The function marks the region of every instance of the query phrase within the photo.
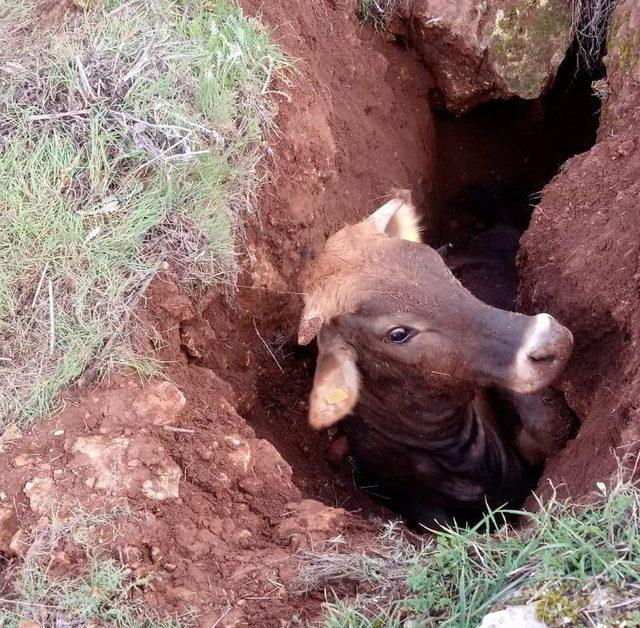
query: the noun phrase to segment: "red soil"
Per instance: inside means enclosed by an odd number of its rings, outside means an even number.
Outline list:
[[[54,502],[66,508],[77,502],[93,509],[127,499],[144,514],[123,527],[120,536],[105,544],[138,574],[154,573],[155,579],[146,596],[153,607],[173,613],[192,605],[204,610],[207,627],[224,615],[218,626],[253,625],[278,626],[295,616],[309,620],[318,614],[323,596],[297,594],[295,551],[349,529],[352,539],[368,532],[367,514],[383,511],[354,489],[348,469],[334,470],[326,460],[327,436],[312,433],[306,424],[306,403],[314,355],[298,353],[294,339],[300,302],[295,283],[306,258],[325,237],[346,222],[359,219],[394,186],[412,188],[417,203],[427,209],[427,227],[434,196],[434,129],[426,94],[431,81],[417,55],[367,29],[358,28],[355,3],[290,1],[246,4],[248,13],[259,10],[288,55],[299,58],[289,80],[276,86],[283,92],[269,167],[273,177],[261,196],[259,217],[248,228],[248,259],[233,306],[216,294],[195,305],[179,293],[169,275],[153,283],[141,315],[153,333],[139,339],[167,364],[166,373],[187,399],[173,408],[168,432],[161,424],[175,399],[162,400],[160,413],[148,409],[152,389],[120,374],[88,390],[67,392],[65,410],[49,422],[41,422],[0,457],[1,488],[15,508],[20,529],[29,529]],[[179,498],[149,499],[147,483],[163,484],[179,485]],[[357,517],[301,500],[309,497],[362,514]],[[117,484],[105,488],[106,476]],[[26,482],[39,479],[24,492]]]

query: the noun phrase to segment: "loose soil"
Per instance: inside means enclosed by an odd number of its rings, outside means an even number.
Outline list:
[[[216,293],[193,300],[180,293],[170,271],[153,282],[139,316],[143,323],[138,342],[164,362],[171,385],[143,384],[122,373],[87,390],[69,390],[64,411],[9,444],[0,459],[1,488],[24,531],[42,517],[52,503],[107,508],[127,499],[140,513],[103,544],[139,575],[156,575],[145,599],[160,611],[177,612],[192,606],[203,610],[202,626],[274,626],[317,618],[324,598],[319,591],[300,596],[296,581],[296,551],[315,547],[342,532],[355,543],[373,537],[378,520],[394,516],[355,488],[349,465],[331,466],[330,434],[315,434],[306,424],[307,401],[315,354],[294,344],[300,307],[297,280],[302,268],[330,233],[369,214],[392,187],[408,187],[424,213],[425,237],[429,243],[461,242],[480,229],[502,221],[526,227],[530,199],[569,156],[590,146],[597,121],[586,85],[566,82],[545,100],[527,104],[501,103],[486,106],[462,120],[432,114],[428,98],[434,83],[418,57],[402,40],[358,26],[354,2],[286,0],[276,2],[245,0],[246,12],[260,13],[286,51],[298,60],[287,82],[280,78],[280,111],[268,166],[272,175],[260,198],[260,214],[250,218],[246,237],[247,261],[233,296]],[[620,234],[632,257],[616,261],[638,267],[638,236],[627,224],[640,165],[630,145],[618,142],[573,159],[561,185],[556,179],[546,191],[520,255],[525,277],[520,295],[526,308],[550,311],[577,333],[577,355],[562,387],[577,415],[590,418],[579,436],[550,466],[550,478],[566,480],[572,491],[584,491],[610,467],[599,462],[629,420],[629,391],[639,379],[625,368],[624,347],[637,314],[616,315],[610,299],[611,276],[623,295],[637,287],[611,263],[596,271],[599,257]],[[611,209],[593,216],[572,242],[558,249],[562,231],[597,197]],[[587,309],[579,298],[585,258],[593,267],[594,300]],[[628,195],[616,197],[621,177],[628,179]],[[584,178],[601,168],[603,176],[584,187]],[[596,415],[614,418],[597,422]]]

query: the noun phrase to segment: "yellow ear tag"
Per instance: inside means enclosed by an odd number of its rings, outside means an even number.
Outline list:
[[[326,403],[330,405],[335,405],[350,398],[348,394],[343,388],[335,388],[333,392],[327,395],[325,398]]]

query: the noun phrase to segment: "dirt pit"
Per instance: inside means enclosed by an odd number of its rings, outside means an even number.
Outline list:
[[[429,101],[432,79],[416,53],[405,42],[360,26],[349,4],[290,1],[259,4],[265,21],[277,28],[285,50],[303,60],[279,111],[280,135],[273,144],[272,177],[261,198],[261,216],[250,224],[247,235],[248,261],[233,299],[217,294],[193,300],[180,293],[170,273],[154,281],[140,315],[144,324],[138,341],[164,363],[170,384],[144,383],[122,373],[87,391],[68,391],[65,411],[10,445],[0,462],[4,493],[16,509],[18,528],[26,531],[56,503],[66,507],[109,508],[127,500],[142,514],[125,524],[103,545],[139,575],[154,574],[153,586],[143,595],[158,610],[177,613],[190,606],[205,610],[201,625],[281,625],[280,621],[314,619],[321,609],[322,591],[302,596],[297,588],[295,554],[345,532],[353,541],[375,535],[380,521],[396,515],[356,486],[349,462],[337,467],[328,454],[331,435],[315,433],[306,424],[307,402],[315,360],[314,350],[298,348],[295,342],[300,305],[296,281],[302,266],[329,234],[369,213],[393,186],[412,189],[417,206],[424,208],[426,241],[435,246],[450,242],[460,251],[482,230],[504,221],[523,232],[539,192],[569,157],[590,147],[596,139],[599,102],[592,96],[589,78],[574,76],[568,61],[551,94],[532,102],[507,101],[485,105],[461,119],[432,113]],[[7,554],[23,552],[15,539]],[[246,10],[254,12],[259,5],[247,1]]]

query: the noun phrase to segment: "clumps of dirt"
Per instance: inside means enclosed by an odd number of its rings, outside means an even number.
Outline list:
[[[6,506],[2,507],[0,521],[0,551],[9,556],[24,555],[26,532],[42,518],[65,518],[80,504],[88,512],[108,512],[127,503],[137,514],[118,523],[118,534],[108,546],[113,555],[122,558],[135,577],[152,576],[147,598],[153,607],[170,614],[192,606],[209,610],[212,621],[226,611],[230,620],[250,622],[269,617],[312,617],[318,611],[320,599],[301,600],[295,593],[295,551],[317,545],[341,532],[346,526],[358,526],[343,508],[332,508],[314,500],[304,499],[292,479],[291,468],[271,444],[257,436],[226,399],[220,379],[206,368],[190,366],[187,377],[176,368],[176,384],[167,381],[144,384],[120,375],[90,392],[88,398],[69,406],[54,424],[42,423],[0,460]]]

